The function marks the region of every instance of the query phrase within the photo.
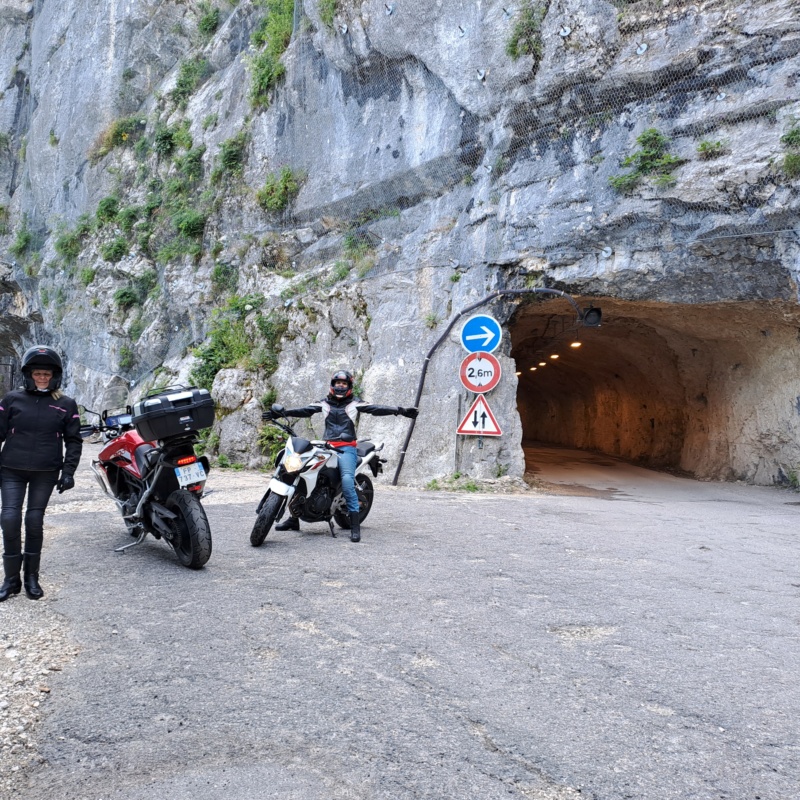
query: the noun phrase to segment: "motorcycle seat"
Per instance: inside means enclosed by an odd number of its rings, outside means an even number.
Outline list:
[[[366,440],[357,442],[357,453],[360,458],[363,458],[371,452],[375,450],[375,444]]]
[[[157,449],[149,443],[145,443],[136,448],[134,455],[135,459],[140,475],[143,476],[151,469],[151,462],[147,455]]]

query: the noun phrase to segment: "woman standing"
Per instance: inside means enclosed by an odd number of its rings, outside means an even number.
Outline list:
[[[5,579],[0,588],[0,602],[21,591],[20,570],[24,568],[24,587],[28,598],[36,600],[44,596],[38,578],[43,538],[44,513],[54,488],[60,493],[74,487],[74,477],[81,455],[80,416],[75,401],[61,393],[62,361],[52,348],[36,346],[29,349],[23,355],[21,369],[24,379],[24,389],[11,392],[0,401],[0,494],[2,502],[0,513],[4,549],[3,560]],[[22,507],[27,492],[27,503],[25,517],[25,546],[22,550]]]

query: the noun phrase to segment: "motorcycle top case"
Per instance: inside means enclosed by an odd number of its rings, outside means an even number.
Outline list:
[[[168,391],[164,393],[144,398],[133,405],[132,414],[132,422],[140,436],[147,441],[162,440],[178,436],[183,436],[212,426],[214,421],[214,402],[207,390],[193,387],[184,390]]]

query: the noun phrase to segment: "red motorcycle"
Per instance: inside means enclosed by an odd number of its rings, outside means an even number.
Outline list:
[[[116,548],[117,553],[142,543],[148,533],[172,546],[181,564],[193,569],[201,569],[212,554],[211,530],[201,501],[209,468],[208,458],[197,456],[194,449],[198,431],[211,426],[214,420],[214,403],[206,389],[171,387],[148,396],[120,413],[86,411],[99,417],[100,423],[83,425],[81,431],[84,439],[100,432],[105,446],[90,466],[100,486],[116,502],[130,535],[138,537],[135,542]]]

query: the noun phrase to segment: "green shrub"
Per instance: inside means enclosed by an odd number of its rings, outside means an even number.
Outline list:
[[[119,209],[116,219],[119,226],[127,235],[131,233],[135,224],[138,220],[142,211],[139,207],[133,206]]]
[[[282,340],[288,328],[289,322],[288,317],[282,314],[276,312],[272,312],[266,315],[260,313],[256,321],[259,332],[265,343],[273,350],[280,351]]]
[[[154,149],[159,156],[167,157],[172,153],[175,147],[174,134],[174,130],[167,126],[156,126],[154,137]]]
[[[283,167],[279,174],[271,173],[267,178],[264,187],[256,193],[259,205],[266,211],[277,212],[285,210],[292,198],[299,191],[299,184],[295,175],[289,167]]]
[[[137,142],[146,126],[146,120],[136,116],[132,116],[113,121],[100,135],[88,153],[88,157],[91,164],[95,164],[115,148],[121,146],[129,146]]]
[[[33,235],[29,230],[25,221],[19,229],[18,228],[14,241],[9,247],[9,252],[17,258],[21,258],[26,254],[33,243]]]
[[[181,236],[177,236],[166,243],[159,249],[156,258],[157,263],[165,265],[169,263],[183,258],[189,256],[196,261],[202,254],[202,244],[196,240],[187,239]]]
[[[145,329],[146,325],[145,320],[140,312],[130,325],[128,332],[131,339],[134,342],[138,341]]]
[[[294,0],[263,0],[268,13],[251,36],[251,43],[261,50],[250,60],[251,84],[250,97],[251,105],[255,108],[269,106],[269,91],[285,73],[285,68],[280,59],[290,42],[293,28],[294,16]]]
[[[163,203],[163,197],[158,193],[149,193],[145,201],[143,208],[145,214],[147,218],[152,217],[155,211],[161,207]]]
[[[81,284],[84,288],[88,287],[93,281],[96,275],[96,270],[90,267],[82,268],[79,274],[79,280]]]
[[[284,447],[286,436],[281,430],[271,425],[263,425],[259,431],[257,441],[260,451],[267,459],[270,464],[274,463],[279,453]]]
[[[115,221],[119,210],[119,199],[114,196],[109,196],[104,198],[99,202],[96,214],[96,217],[99,222],[104,224]]]
[[[127,345],[123,345],[120,349],[119,354],[119,367],[124,370],[129,369],[135,364],[135,354],[133,349]]]
[[[220,18],[220,9],[212,7],[207,1],[200,4],[201,17],[198,22],[198,32],[205,38],[211,38],[219,26]]]
[[[132,287],[136,293],[138,302],[143,304],[147,298],[156,294],[156,290],[158,286],[158,273],[154,270],[150,269],[133,279]]]
[[[134,145],[134,152],[138,161],[144,161],[148,155],[151,149],[150,141],[145,137],[140,137]]]
[[[202,213],[192,209],[186,209],[173,216],[173,223],[177,231],[182,235],[189,238],[202,238],[204,231],[207,217]]]
[[[788,153],[784,155],[783,170],[788,177],[793,178],[800,176],[800,153]]]
[[[233,175],[241,175],[245,158],[245,152],[249,137],[246,131],[242,130],[235,136],[220,143],[220,151],[218,159],[221,172]]]
[[[626,194],[630,192],[638,185],[641,176],[637,173],[633,173],[616,175],[609,177],[609,185],[616,191],[622,194]]]
[[[319,12],[321,21],[327,28],[332,29],[335,15],[337,10],[337,0],[320,0],[319,5]]]
[[[720,140],[716,141],[704,140],[698,144],[697,149],[698,156],[702,160],[709,160],[717,158],[723,155],[726,150],[726,146],[724,142]]]
[[[349,274],[352,268],[352,265],[345,261],[337,261],[334,266],[328,278],[325,283],[327,286],[331,286],[345,279]]]
[[[136,305],[139,300],[137,292],[132,287],[128,286],[116,290],[113,296],[114,301],[118,308],[124,311]]]
[[[175,87],[171,94],[172,99],[179,108],[185,109],[191,96],[211,72],[210,63],[201,57],[195,57],[181,63]]]
[[[235,366],[245,361],[252,350],[252,343],[245,331],[244,321],[221,316],[217,316],[212,323],[208,343],[195,350],[199,363],[192,372],[191,379],[196,385],[210,390],[215,376],[222,369]]]
[[[223,293],[232,292],[236,289],[238,282],[238,267],[229,264],[216,263],[212,270],[211,277],[212,287],[216,293]]]
[[[794,126],[785,134],[781,138],[781,143],[790,148],[800,148],[800,126]]]
[[[205,152],[205,145],[189,150],[186,154],[175,159],[175,164],[178,170],[189,180],[196,181],[202,179],[203,171],[202,158]]]
[[[128,254],[129,250],[129,246],[127,240],[123,237],[117,237],[101,247],[101,254],[104,259],[111,262],[116,263]]]
[[[657,177],[657,183],[662,186],[671,185],[675,182],[670,173],[682,162],[679,158],[668,153],[669,139],[654,128],[649,128],[637,137],[636,141],[640,148],[622,161],[622,166],[634,167],[631,173],[609,177],[609,183],[612,188],[621,193],[628,193],[636,187],[642,177],[653,175]]]
[[[506,53],[514,60],[526,55],[532,55],[537,63],[542,53],[541,30],[542,23],[546,15],[549,2],[538,3],[531,0],[527,0],[519,11],[510,37],[506,45]]]
[[[173,140],[176,146],[189,151],[193,145],[193,140],[190,131],[190,124],[188,120],[185,120],[174,129]]]
[[[54,244],[56,252],[68,263],[72,263],[76,260],[82,249],[83,238],[74,231],[66,231],[57,237]]]
[[[0,205],[0,236],[5,236],[8,232],[8,226],[9,214],[7,206]]]
[[[345,255],[350,258],[355,260],[359,260],[366,256],[372,248],[368,235],[362,231],[354,230],[346,233],[343,239],[343,246]]]

